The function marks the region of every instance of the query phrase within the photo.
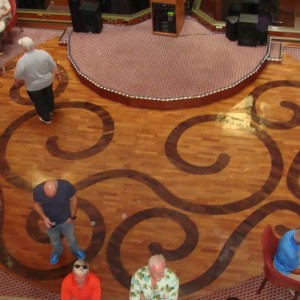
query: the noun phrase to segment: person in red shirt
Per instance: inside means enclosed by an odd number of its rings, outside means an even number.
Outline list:
[[[101,300],[101,285],[100,280],[95,273],[89,273],[89,265],[83,260],[79,259],[74,263],[73,268],[73,272],[67,275],[63,280],[61,290],[61,300]]]

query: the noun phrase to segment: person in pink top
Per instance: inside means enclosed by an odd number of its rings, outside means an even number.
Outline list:
[[[79,259],[74,263],[73,268],[73,272],[67,275],[63,280],[61,290],[61,300],[101,300],[101,283],[99,279],[96,274],[89,272],[89,265],[83,260]]]

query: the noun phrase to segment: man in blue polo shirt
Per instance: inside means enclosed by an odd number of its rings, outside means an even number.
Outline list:
[[[63,234],[66,238],[68,244],[73,254],[79,259],[85,259],[85,253],[80,248],[77,242],[74,231],[74,225],[73,223],[76,218],[77,204],[77,199],[75,187],[70,182],[60,179],[55,180],[48,180],[36,186],[33,191],[33,209],[38,213],[45,223],[50,240],[53,247],[53,251],[50,260],[50,264],[57,264],[60,256],[63,251],[63,247],[60,235]]]
[[[291,230],[285,233],[280,240],[278,246],[277,251],[274,257],[274,265],[275,269],[284,275],[293,279],[300,281],[299,257],[300,245],[300,229],[295,230]]]

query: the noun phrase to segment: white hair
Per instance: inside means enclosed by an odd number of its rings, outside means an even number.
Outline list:
[[[165,267],[166,262],[165,257],[161,254],[157,254],[152,256],[151,256],[148,262],[148,266],[151,267],[155,266],[164,265]]]
[[[23,47],[26,51],[30,51],[30,50],[34,49],[34,45],[33,40],[29,37],[24,37],[18,40],[18,44]]]

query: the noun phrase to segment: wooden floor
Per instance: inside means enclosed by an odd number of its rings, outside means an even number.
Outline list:
[[[288,228],[299,227],[299,179],[300,63],[285,54],[282,64],[269,63],[255,82],[236,95],[213,104],[186,110],[160,111],[131,108],[100,97],[80,83],[67,58],[66,48],[58,45],[58,38],[41,45],[52,54],[58,62],[64,76],[59,85],[55,83],[57,108],[51,125],[41,124],[27,97],[25,88],[17,89],[13,88],[13,74],[16,60],[9,64],[5,77],[0,78],[1,133],[0,140],[0,225],[1,269],[16,275],[35,286],[59,293],[62,279],[70,270],[74,258],[67,248],[56,267],[48,263],[51,249],[42,223],[32,211],[32,187],[48,178],[64,178],[74,183],[78,192],[80,208],[76,222],[76,231],[79,242],[86,251],[92,269],[102,280],[103,300],[128,299],[128,289],[131,275],[141,266],[145,265],[151,253],[163,252],[168,260],[168,266],[175,270],[181,282],[181,300],[207,294],[237,284],[262,273],[262,260],[260,248],[260,234],[265,224],[272,224],[280,235]]]

